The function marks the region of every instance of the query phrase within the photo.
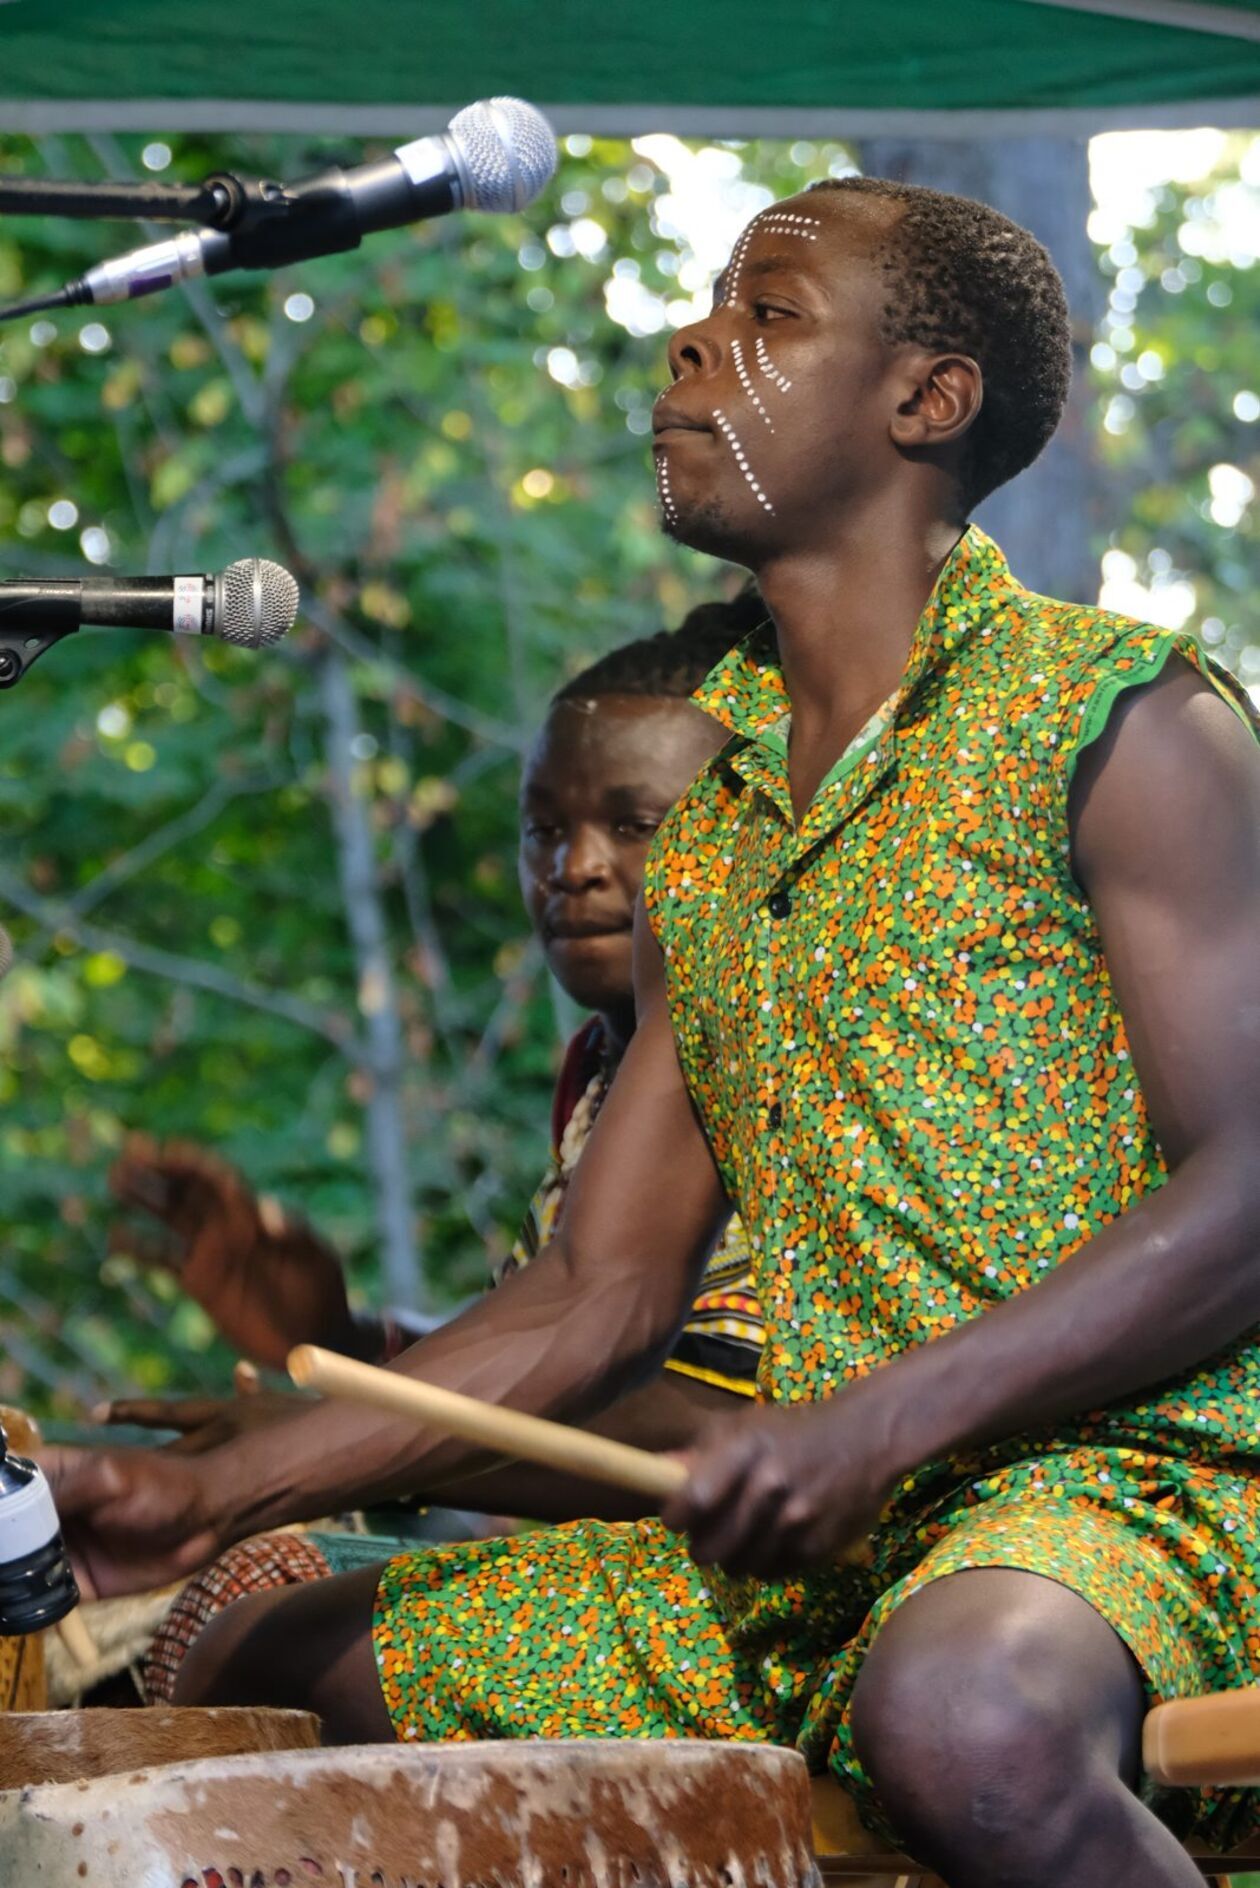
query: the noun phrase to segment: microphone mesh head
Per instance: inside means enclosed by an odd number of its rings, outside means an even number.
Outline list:
[[[556,169],[557,148],[554,134],[544,115],[531,105],[513,97],[496,97],[466,106],[452,120],[447,134],[457,151],[469,184],[465,207],[490,212],[518,211],[540,193]]]
[[[296,620],[299,600],[298,583],[285,568],[269,560],[254,558],[234,562],[217,578],[216,636],[231,644],[253,648],[269,646],[283,638]]]

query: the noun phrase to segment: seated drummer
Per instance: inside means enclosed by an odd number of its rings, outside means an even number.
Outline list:
[[[731,601],[700,605],[678,628],[618,647],[573,678],[556,695],[522,770],[519,872],[523,900],[553,976],[575,1004],[593,1013],[568,1044],[553,1099],[551,1163],[498,1280],[523,1266],[553,1234],[574,1168],[634,1030],[632,924],[648,847],[666,812],[719,745],[720,729],[687,699],[719,658],[766,617],[751,587]],[[396,1315],[352,1314],[340,1257],[312,1227],[254,1195],[241,1175],[203,1149],[134,1137],[110,1178],[119,1202],[159,1218],[172,1238],[159,1247],[127,1226],[114,1229],[114,1243],[167,1263],[231,1344],[253,1362],[280,1368],[293,1345],[311,1342],[372,1362],[388,1362],[429,1327]],[[753,1391],[762,1334],[740,1221],[732,1218],[708,1265],[687,1323],[660,1375],[591,1423],[602,1432],[648,1448],[680,1447],[693,1436],[698,1417]],[[644,1509],[632,1494],[518,1467],[443,1492],[443,1503],[558,1520],[581,1514],[630,1516]],[[263,1395],[233,1399],[118,1399],[106,1411],[110,1422],[182,1429],[188,1448],[207,1448],[241,1428],[293,1412],[294,1399]],[[282,1539],[247,1557],[260,1576],[286,1558]],[[318,1565],[308,1541],[287,1554],[294,1569]],[[238,1555],[231,1579],[212,1584],[236,1597],[247,1559]]]
[[[852,1790],[864,1815],[956,1888],[1195,1888],[1201,1877],[1167,1820],[1222,1847],[1260,1824],[1256,1793],[1143,1794],[1140,1723],[1151,1700],[1260,1682],[1260,952],[1260,753],[1245,696],[1186,635],[1028,593],[970,514],[1036,457],[1058,424],[1070,376],[1070,331],[1061,282],[1038,243],[986,206],[910,186],[850,177],[766,208],[740,237],[710,313],[676,334],[654,424],[663,521],[674,538],[752,570],[778,633],[755,634],[719,665],[699,697],[731,736],[665,820],[647,861],[636,943],[638,1024],[546,1252],[391,1367],[532,1414],[581,1418],[656,1365],[681,1327],[733,1202],[747,1231],[766,1331],[755,1406],[706,1426],[686,1453],[687,1481],[657,1520],[576,1522],[514,1539],[454,1545],[228,1609],[189,1655],[186,1698],[313,1707],[334,1740],[696,1736],[790,1743]],[[366,1494],[426,1487],[478,1457],[436,1430],[332,1401],[198,1458],[119,1452],[54,1464],[68,1532],[88,1574],[115,1591],[197,1563],[241,1535]]]

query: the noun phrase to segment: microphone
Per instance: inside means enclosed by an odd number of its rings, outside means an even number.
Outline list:
[[[266,183],[261,191],[265,213],[237,230],[189,230],[98,265],[51,297],[0,311],[0,318],[42,307],[113,303],[133,299],[182,281],[235,269],[267,269],[357,248],[364,235],[464,209],[498,212],[519,210],[538,195],[552,176],[557,162],[556,139],[545,117],[534,106],[512,97],[496,97],[462,108],[445,132],[407,143],[385,159],[346,171],[334,166],[288,186]]]
[[[212,636],[238,646],[257,648],[276,644],[295,623],[299,599],[298,583],[284,567],[267,560],[254,558],[237,561],[216,575],[149,577],[93,577],[81,580],[23,580],[0,583],[0,644],[8,634],[53,637],[69,634],[84,625],[149,629],[189,635]]]

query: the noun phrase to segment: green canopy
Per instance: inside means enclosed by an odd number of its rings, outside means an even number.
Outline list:
[[[0,130],[104,129],[289,129],[403,136],[443,124],[454,106],[497,92],[514,92],[545,107],[560,130],[744,135],[1005,134],[1041,129],[1080,132],[1134,125],[1252,124],[1260,118],[1260,0],[847,0],[625,0],[611,7],[584,0],[145,0],[0,0]]]

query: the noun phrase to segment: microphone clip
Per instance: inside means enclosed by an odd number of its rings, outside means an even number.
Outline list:
[[[0,627],[0,692],[16,686],[41,655],[76,631],[77,626],[54,628],[32,622],[25,627],[7,619]]]

